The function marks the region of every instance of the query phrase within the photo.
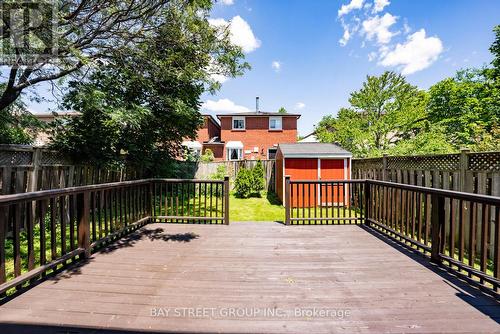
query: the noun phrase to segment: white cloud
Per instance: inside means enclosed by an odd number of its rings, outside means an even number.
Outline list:
[[[226,76],[221,74],[210,74],[210,79],[217,82],[222,83],[226,82],[226,81],[230,79]]]
[[[207,101],[203,103],[202,108],[203,109],[215,112],[226,112],[230,113],[241,112],[247,112],[251,111],[247,108],[236,104],[232,101],[228,99],[220,99],[216,101],[212,100],[207,100]]]
[[[230,33],[229,37],[232,43],[236,45],[241,47],[245,53],[249,53],[255,50],[260,47],[261,41],[257,39],[252,30],[249,24],[242,18],[239,15],[232,18],[229,22],[221,18],[215,19],[209,19],[210,24],[217,27],[225,27],[229,25]]]
[[[294,107],[295,110],[300,110],[304,108],[305,108],[306,104],[302,102],[297,102]]]
[[[398,43],[394,49],[384,54],[380,62],[381,66],[396,66],[401,67],[401,71],[403,75],[411,74],[429,67],[432,63],[436,61],[443,50],[443,45],[440,39],[436,36],[430,37],[426,37],[426,33],[424,29],[422,29],[408,36],[406,42],[402,44]]]
[[[351,0],[351,2],[350,3],[346,5],[342,5],[340,9],[338,11],[338,17],[340,17],[347,14],[353,10],[357,9],[361,9],[363,6],[364,0]]]
[[[221,3],[224,5],[228,5],[226,6],[232,5],[234,4],[234,0],[221,0]]]
[[[275,72],[279,72],[281,69],[281,65],[283,64],[279,61],[275,60],[276,61],[273,61],[271,65],[272,67],[275,71]]]
[[[389,30],[392,25],[396,23],[397,17],[390,14],[391,13],[385,13],[382,17],[376,16],[369,18],[362,23],[363,28],[363,32],[365,33],[368,40],[372,40],[376,37],[378,44],[386,44],[390,42],[393,36],[397,34],[392,32]]]
[[[341,46],[345,46],[349,40],[351,36],[349,29],[349,27],[347,25],[343,24],[344,32],[342,37],[339,41],[339,42]]]
[[[373,51],[369,53],[368,56],[368,61],[370,61],[370,62],[376,59],[377,57],[377,53]]]
[[[384,8],[390,4],[390,1],[388,0],[375,0],[374,3],[373,11],[371,12],[376,13],[381,12]]]

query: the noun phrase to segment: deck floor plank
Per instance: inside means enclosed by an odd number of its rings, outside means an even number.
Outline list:
[[[59,333],[63,325],[74,333],[87,333],[113,330],[124,331],[255,333],[471,333],[500,333],[500,303],[445,273],[441,273],[420,258],[395,248],[359,226],[300,226],[288,227],[275,223],[234,223],[228,226],[151,224],[94,254],[88,262],[73,267],[47,280],[8,302],[0,306],[0,332]],[[313,309],[350,312],[342,317],[294,312]],[[196,309],[216,309],[215,317],[181,313]],[[247,316],[226,314],[229,309],[247,312]],[[160,309],[172,312],[168,315],[153,316],[154,310]],[[254,310],[282,312],[273,314],[253,314]]]

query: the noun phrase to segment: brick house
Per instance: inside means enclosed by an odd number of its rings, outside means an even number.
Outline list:
[[[223,158],[224,144],[221,140],[221,128],[219,124],[215,118],[210,115],[205,114],[203,117],[203,124],[197,131],[196,140],[184,140],[182,145],[191,150],[199,154],[203,154],[207,148],[211,149],[214,154],[215,160],[222,160]]]
[[[299,114],[255,111],[256,112],[248,112],[228,114],[220,114],[216,116],[220,121],[220,126],[221,130],[220,137],[224,143],[224,147],[222,159],[226,160],[257,159],[274,159],[277,149],[279,143],[293,143],[297,142],[297,121],[300,116]]]

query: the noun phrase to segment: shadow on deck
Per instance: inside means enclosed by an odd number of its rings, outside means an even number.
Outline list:
[[[106,247],[86,261],[78,264],[48,279],[0,306],[0,333],[143,333],[147,332],[182,333],[218,332],[329,333],[366,333],[479,332],[500,333],[500,306],[497,301],[442,269],[431,264],[421,256],[369,228],[353,225],[287,227],[276,223],[235,223],[228,226],[150,224]]]

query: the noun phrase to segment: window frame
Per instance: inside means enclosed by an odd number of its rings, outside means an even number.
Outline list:
[[[276,147],[271,147],[273,148],[268,148],[267,153],[267,159],[269,160],[274,160],[276,159],[277,149]],[[270,150],[275,150],[274,157],[273,159],[270,158]]]
[[[281,116],[270,116],[269,118],[269,122],[268,126],[269,130],[274,131],[279,131],[283,130],[283,121]],[[279,128],[273,128],[271,127],[271,123],[273,120],[276,121],[280,120],[279,121]]]
[[[242,160],[243,158],[243,149],[239,148],[227,148],[227,153],[226,151],[227,157],[226,155],[227,159],[225,160],[230,161],[235,161]],[[232,150],[236,150],[237,152],[237,159],[232,159],[231,156]]]
[[[232,130],[236,130],[238,131],[245,130],[246,128],[246,120],[244,116],[232,116]],[[243,127],[241,128],[235,128],[235,121],[243,121]]]

